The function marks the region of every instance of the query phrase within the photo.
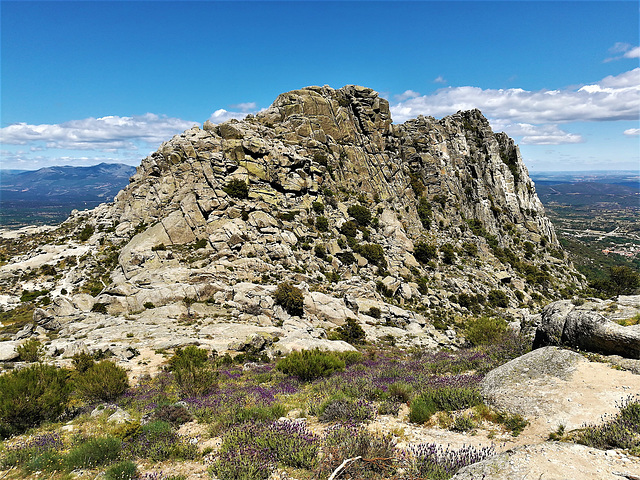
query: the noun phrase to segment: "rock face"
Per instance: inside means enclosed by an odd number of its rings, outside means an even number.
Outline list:
[[[613,451],[603,451],[581,445],[562,443],[544,443],[546,444],[530,445],[514,449],[483,461],[463,468],[454,476],[451,480],[473,480],[477,479],[494,480],[507,480],[527,478],[537,479],[541,478],[554,480],[569,479],[594,480],[618,480],[622,478],[637,478],[640,473],[640,462],[635,457],[623,455]]]
[[[88,212],[76,212],[58,230],[48,233],[51,244],[42,254],[19,257],[0,268],[0,283],[16,296],[25,288],[52,290],[53,302],[37,319],[38,326],[61,334],[51,345],[62,352],[81,335],[95,336],[100,348],[115,340],[83,327],[108,325],[121,334],[124,321],[131,338],[165,346],[169,336],[179,343],[196,342],[217,348],[246,338],[216,338],[219,323],[251,326],[246,336],[277,328],[282,344],[273,343],[274,352],[305,344],[294,333],[304,329],[308,345],[331,344],[325,335],[354,317],[372,339],[391,336],[396,341],[432,347],[461,344],[452,329],[442,336],[430,323],[430,317],[446,318],[480,312],[483,308],[512,308],[540,302],[562,288],[581,286],[582,279],[565,259],[514,142],[502,133],[495,133],[477,109],[438,119],[422,116],[398,126],[392,123],[388,102],[366,87],[348,86],[335,90],[326,86],[305,88],[280,95],[270,108],[256,115],[216,125],[206,122],[170,139],[141,163],[128,186],[113,201]],[[292,317],[272,301],[276,284],[287,280],[302,290],[304,297],[304,317]],[[19,284],[23,268],[37,269],[44,262],[55,263],[57,275]],[[89,241],[78,241],[78,233],[88,226],[95,230]],[[137,326],[149,322],[158,325],[139,334]],[[134,342],[117,337],[118,346],[128,349]]]
[[[564,345],[592,352],[602,353],[608,355],[618,355],[629,358],[640,359],[640,324],[624,326],[614,321],[632,317],[640,313],[640,296],[621,296],[615,301],[591,301],[579,306],[574,305],[571,301],[566,300],[554,302],[544,308],[534,342],[534,347],[549,345]]]

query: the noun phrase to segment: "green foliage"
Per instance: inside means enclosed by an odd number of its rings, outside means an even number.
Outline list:
[[[379,319],[381,318],[381,310],[377,307],[372,307],[365,313],[368,315],[374,318]]]
[[[155,305],[151,302],[146,302],[143,304],[143,308],[148,309],[154,309],[155,307]]]
[[[95,230],[95,229],[92,225],[88,224],[86,224],[79,234],[78,236],[78,240],[82,242],[84,242],[88,240],[93,234]]]
[[[71,385],[67,382],[68,371],[49,365],[38,363],[25,368],[0,375],[0,435],[5,436],[24,432],[28,428],[39,425],[41,422],[54,420],[63,413],[67,405]]]
[[[276,304],[281,306],[291,315],[303,316],[304,296],[301,290],[287,282],[283,282],[278,285],[274,294],[274,299]]]
[[[421,263],[426,264],[437,256],[437,249],[435,245],[428,244],[423,242],[415,244],[414,253],[414,258]]]
[[[188,397],[192,397],[210,392],[217,388],[217,372],[214,371],[212,363],[209,360],[209,355],[207,350],[191,345],[181,349],[177,349],[174,355],[169,361],[169,368],[173,373],[175,379],[183,395]]]
[[[356,320],[352,318],[347,318],[345,324],[337,328],[336,330],[339,335],[340,339],[348,343],[353,344],[360,344],[365,343],[366,335],[362,327],[358,324]]]
[[[277,363],[276,368],[284,373],[288,375],[296,376],[303,381],[310,381],[317,378],[329,376],[335,371],[342,371],[345,367],[345,361],[335,354],[330,352],[324,352],[317,349],[311,350],[294,351]]]
[[[445,264],[449,264],[450,265],[455,263],[455,257],[456,259],[454,247],[450,244],[448,243],[440,247],[440,251],[443,255],[442,259]]]
[[[315,201],[312,203],[312,207],[313,211],[317,214],[320,214],[324,213],[325,208],[323,203],[319,201]]]
[[[23,290],[20,299],[21,302],[30,302],[41,296],[47,295],[49,292],[49,290],[43,290],[37,291],[39,290],[31,291]]]
[[[593,287],[598,291],[608,296],[621,295],[631,295],[635,293],[640,286],[640,273],[634,269],[630,267],[622,265],[623,266],[614,266],[610,267],[607,278],[603,281],[592,283]]]
[[[578,443],[596,448],[607,450],[617,448],[627,449],[636,455],[640,453],[640,396],[628,396],[618,407],[620,408],[619,412],[614,416],[610,416],[603,424],[597,425],[590,425],[582,429],[575,435],[575,439]]]
[[[424,193],[425,187],[419,175],[415,173],[410,173],[409,175],[410,181],[410,185],[416,196],[417,197],[419,197]]]
[[[78,372],[75,377],[74,384],[76,393],[82,398],[89,401],[112,401],[119,397],[129,387],[127,374],[123,368],[108,360],[103,360],[92,365],[83,372]]]
[[[321,259],[326,259],[327,253],[326,251],[326,247],[322,244],[316,244],[314,247],[314,252],[315,256]]]
[[[107,308],[107,304],[105,303],[95,302],[90,311],[98,313],[106,314],[108,313]]]
[[[316,220],[315,225],[318,231],[323,232],[327,232],[329,229],[329,225],[328,220],[327,218],[323,216],[319,216]]]
[[[355,237],[357,233],[357,229],[358,225],[353,221],[346,221],[340,228],[340,232],[344,235],[349,238],[351,238]]]
[[[478,405],[482,402],[480,394],[476,388],[468,387],[461,387],[445,386],[440,388],[427,390],[417,397],[412,400],[410,406],[409,420],[414,423],[421,424],[425,422],[435,413],[439,411],[452,411],[464,409]]]
[[[77,372],[82,373],[86,371],[95,364],[93,356],[85,352],[80,353],[76,354],[72,357],[72,364],[74,368]]]
[[[426,197],[427,196],[421,196],[417,208],[417,213],[420,220],[424,228],[428,230],[431,227],[432,209],[430,204]]]
[[[208,244],[208,240],[205,238],[201,238],[194,243],[193,248],[197,250],[197,249],[206,248]]]
[[[374,419],[375,411],[368,402],[361,400],[356,400],[350,399],[339,393],[324,401],[321,405],[318,411],[318,417],[321,422],[332,422],[339,421],[347,423],[359,423]]]
[[[478,248],[476,244],[474,243],[469,242],[465,242],[462,247],[464,251],[468,256],[472,257],[476,257],[478,253]]]
[[[21,361],[30,362],[36,362],[40,360],[42,356],[44,349],[40,341],[35,338],[32,338],[19,345],[16,349],[17,352]]]
[[[489,292],[487,296],[487,300],[490,306],[497,307],[501,307],[505,308],[509,306],[509,300],[507,296],[503,291],[494,289]]]
[[[355,221],[358,225],[362,227],[366,227],[371,221],[372,216],[370,209],[364,206],[360,205],[353,205],[348,208],[347,212]]]
[[[159,251],[163,251],[167,250],[167,248],[164,243],[160,243],[160,244],[154,246],[150,249],[154,252]]]
[[[85,442],[78,445],[70,450],[66,457],[67,469],[72,470],[79,468],[92,468],[110,463],[117,459],[121,450],[121,441],[114,437],[100,437],[90,439]]]
[[[125,460],[114,464],[107,469],[104,476],[105,480],[131,480],[137,478],[138,474],[137,468],[136,464],[129,460]]]
[[[507,331],[507,324],[504,319],[496,317],[483,317],[470,319],[465,326],[465,338],[474,345],[486,345],[495,344],[500,341]]]
[[[505,428],[511,432],[512,436],[517,437],[524,429],[529,423],[522,415],[516,414],[512,414],[501,412],[497,414],[496,420],[505,426]]]
[[[233,198],[242,199],[248,198],[249,189],[247,184],[245,181],[238,179],[232,179],[223,187],[223,191]]]
[[[403,381],[399,381],[393,383],[389,385],[387,393],[391,399],[404,403],[408,403],[413,396],[413,387],[409,384]]]
[[[353,247],[353,251],[361,255],[365,258],[372,264],[382,268],[386,268],[387,264],[384,253],[384,249],[381,245],[372,243],[368,243],[364,244],[358,244]]]
[[[471,430],[475,428],[476,424],[470,416],[466,415],[461,415],[456,417],[452,426],[451,429],[455,431],[462,432],[466,432]]]

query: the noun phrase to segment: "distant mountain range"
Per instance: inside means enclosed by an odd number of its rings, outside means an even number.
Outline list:
[[[129,179],[136,171],[135,167],[122,164],[102,164],[84,167],[62,166],[48,167],[33,171],[7,170],[0,170],[0,226],[18,226],[28,224],[54,224],[63,221],[73,209],[81,209],[92,208],[101,203],[112,201],[115,195],[129,183]]]

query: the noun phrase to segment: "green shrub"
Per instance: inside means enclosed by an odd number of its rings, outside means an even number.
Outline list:
[[[238,179],[232,179],[223,187],[223,191],[233,198],[244,199],[248,198],[249,189],[247,184],[245,181]]]
[[[191,345],[181,349],[177,349],[174,355],[169,361],[169,368],[173,373],[175,379],[183,395],[190,397],[202,395],[211,391],[217,387],[217,374],[208,358],[209,354],[206,350]]]
[[[366,227],[370,222],[372,217],[370,209],[364,206],[360,205],[353,205],[348,208],[347,212],[355,221],[358,225],[362,227]]]
[[[88,240],[93,234],[95,230],[93,226],[89,224],[87,224],[81,231],[78,236],[78,239],[82,242],[84,242]]]
[[[408,403],[413,396],[413,387],[409,384],[405,382],[399,381],[393,383],[389,385],[388,390],[388,394],[391,399],[404,403]]]
[[[145,302],[143,305],[144,308],[147,309],[154,309],[155,307],[155,305],[151,302]]]
[[[465,409],[473,406],[478,405],[482,402],[480,394],[477,389],[470,387],[458,387],[446,386],[435,389],[428,390],[423,393],[411,401],[409,418],[411,422],[421,424],[428,420],[433,414],[439,411],[452,411]]]
[[[451,428],[452,430],[460,432],[466,432],[475,428],[476,424],[470,416],[466,415],[462,415],[455,418],[454,422]]]
[[[163,251],[167,250],[167,248],[164,243],[161,243],[157,245],[152,247],[151,250],[154,252],[159,251]]]
[[[288,375],[296,376],[303,381],[310,381],[317,378],[329,376],[335,371],[342,371],[345,367],[345,361],[335,354],[330,352],[324,352],[317,349],[311,350],[294,351],[277,363],[276,368],[284,373]]]
[[[327,251],[326,253],[326,248],[323,244],[318,244],[314,246],[314,252],[315,256],[321,259],[326,259]]]
[[[446,244],[440,247],[440,252],[442,252],[443,256],[443,262],[446,264],[450,264],[450,265],[455,263],[455,252],[454,247],[450,244]]]
[[[76,354],[72,357],[72,363],[75,370],[80,373],[84,372],[94,365],[95,363],[93,356],[85,352],[80,353]]]
[[[327,232],[329,229],[328,219],[327,218],[323,216],[319,216],[316,220],[315,225],[318,231],[323,232]]]
[[[497,343],[506,334],[507,328],[507,324],[504,319],[496,317],[482,317],[471,319],[465,326],[465,338],[474,345],[487,345]]]
[[[325,208],[323,203],[318,201],[314,201],[312,204],[313,211],[317,214],[321,214],[325,212],[324,211]]]
[[[82,398],[89,401],[111,401],[119,397],[129,387],[127,373],[123,368],[108,360],[103,360],[96,363],[83,372],[80,372],[76,375],[74,384],[77,394]]]
[[[381,318],[381,314],[382,314],[381,310],[377,307],[371,307],[366,314],[374,318],[379,319]]]
[[[487,298],[489,305],[496,307],[501,307],[505,308],[509,306],[509,300],[507,296],[503,291],[494,289],[489,292]]]
[[[340,228],[340,232],[344,235],[349,238],[352,238],[356,236],[357,232],[357,224],[353,221],[346,221]]]
[[[67,468],[71,470],[79,468],[92,468],[110,463],[117,459],[121,450],[121,441],[113,437],[101,437],[89,439],[85,442],[78,445],[70,450],[66,457]]]
[[[92,306],[91,311],[94,312],[103,314],[107,314],[108,313],[107,308],[107,304],[98,302]]]
[[[30,362],[36,362],[40,360],[42,356],[43,352],[43,347],[40,341],[34,338],[32,338],[19,345],[16,349],[17,352],[21,361]]]
[[[432,209],[430,204],[425,196],[421,196],[417,208],[417,213],[420,220],[424,228],[428,230],[431,227]]]
[[[67,380],[68,371],[53,366],[38,363],[22,369],[13,371],[0,375],[0,435],[5,436],[23,432],[28,428],[39,425],[42,421],[52,421],[62,414],[67,405],[70,390],[70,386]]]
[[[341,340],[351,344],[361,344],[365,342],[366,336],[365,332],[355,319],[351,318],[347,318],[346,323],[336,329],[336,330],[339,335]]]
[[[117,463],[109,467],[105,472],[104,476],[105,480],[130,480],[138,477],[138,473],[136,464],[129,460],[125,460]]]
[[[414,253],[414,258],[421,263],[425,264],[436,257],[437,253],[437,249],[435,245],[425,244],[427,243],[422,242],[415,244]]]
[[[274,299],[276,304],[281,306],[291,315],[303,316],[304,296],[301,290],[287,282],[283,282],[278,285],[274,295]]]
[[[529,423],[522,415],[505,413],[501,412],[497,414],[496,420],[500,423],[504,425],[506,429],[510,431],[514,437],[517,437],[524,429]]]
[[[21,302],[28,302],[32,301],[41,296],[48,295],[49,291],[50,290],[32,291],[23,290],[20,299]]]
[[[337,394],[323,402],[318,411],[318,417],[321,422],[333,422],[338,421],[352,423],[359,423],[371,420],[375,417],[376,410],[371,404],[362,399],[354,400],[347,398],[341,394]]]
[[[365,258],[372,264],[380,267],[385,268],[387,264],[384,254],[384,250],[381,245],[370,243],[366,243],[368,244],[355,245],[353,250],[357,253],[361,255]]]
[[[352,252],[343,252],[336,255],[338,256],[338,257],[342,263],[346,265],[350,265],[356,263],[356,259]]]

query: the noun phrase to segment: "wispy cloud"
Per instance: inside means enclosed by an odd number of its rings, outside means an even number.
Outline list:
[[[125,149],[137,150],[137,143],[142,142],[152,145],[156,145],[194,125],[194,122],[186,121],[181,119],[148,113],[144,115],[127,117],[111,116],[74,120],[58,124],[45,124],[33,125],[25,123],[14,124],[0,129],[0,142],[7,145],[30,145],[32,150],[42,149],[42,144],[49,148],[72,150],[90,150],[113,151]]]
[[[640,58],[640,46],[634,46],[630,44],[622,42],[617,42],[609,49],[609,53],[613,55],[613,56],[605,58],[604,62],[606,63],[617,60],[623,59],[627,59]]]
[[[442,76],[437,76],[433,81],[433,83],[444,84],[448,83],[447,82],[447,80]]]
[[[230,108],[234,109],[239,110],[242,112],[249,112],[257,110],[257,106],[256,102],[243,102],[245,103],[241,103],[230,105]]]
[[[640,128],[632,128],[624,131],[623,134],[629,136],[639,136],[640,134]]]
[[[210,116],[209,120],[216,124],[222,123],[231,119],[237,119],[239,120],[245,118],[249,112],[243,111],[240,112],[236,111],[228,111],[224,109],[218,109]]]

